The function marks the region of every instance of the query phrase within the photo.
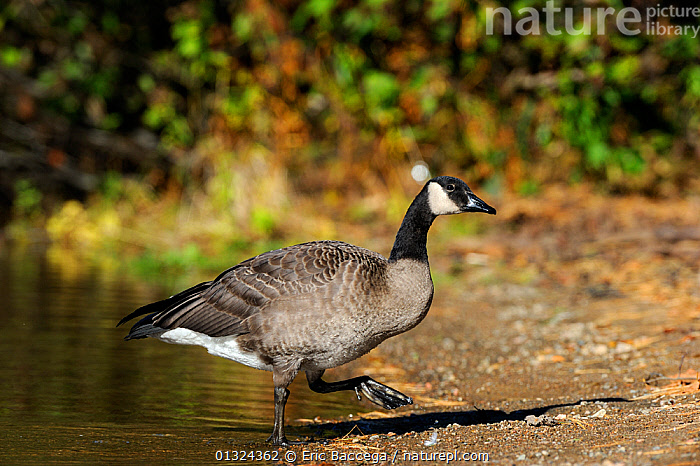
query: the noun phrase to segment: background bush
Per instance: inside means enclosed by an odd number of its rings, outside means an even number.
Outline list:
[[[265,236],[275,233],[275,212],[287,208],[291,198],[324,191],[329,198],[402,185],[406,167],[425,161],[433,173],[457,173],[490,189],[533,194],[545,183],[591,181],[610,191],[668,195],[696,192],[700,141],[698,107],[700,103],[700,42],[691,35],[621,35],[610,21],[604,35],[504,35],[498,23],[494,35],[486,35],[486,7],[508,6],[514,12],[526,5],[541,10],[545,2],[423,1],[366,0],[354,3],[329,0],[281,1],[116,1],[89,2],[58,0],[31,2],[13,0],[0,8],[0,69],[3,127],[0,146],[12,175],[0,176],[4,203],[14,202],[19,187],[20,212],[33,208],[36,188],[49,197],[85,199],[94,194],[111,202],[138,191],[137,204],[149,195],[131,185],[129,179],[163,196],[182,196],[194,206],[212,205],[232,211],[233,218]],[[560,6],[624,8],[620,1],[604,0],[598,3],[567,1]],[[698,24],[698,18],[672,19],[665,24]],[[634,3],[642,12],[647,5],[644,0]]]

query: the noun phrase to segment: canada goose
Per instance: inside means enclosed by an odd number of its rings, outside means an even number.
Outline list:
[[[477,197],[463,181],[453,177],[441,176],[429,180],[407,210],[388,259],[370,250],[338,241],[321,241],[305,243],[267,252],[247,260],[225,271],[212,281],[199,284],[164,300],[143,306],[121,320],[117,326],[138,316],[146,315],[133,326],[124,340],[152,337],[171,343],[204,346],[210,353],[259,369],[272,371],[274,387],[274,428],[269,440],[276,445],[289,445],[284,432],[284,412],[289,393],[287,388],[300,371],[304,371],[311,390],[320,393],[354,389],[358,398],[363,394],[371,401],[389,410],[412,403],[411,398],[366,376],[335,382],[326,382],[321,378],[325,370],[342,365],[365,354],[389,337],[402,333],[416,326],[425,316],[431,304],[433,292],[426,245],[429,227],[437,216],[470,212],[496,213],[495,209]]]

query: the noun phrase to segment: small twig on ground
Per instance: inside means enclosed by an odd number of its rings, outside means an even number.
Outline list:
[[[359,434],[363,436],[365,435],[358,426],[359,425],[355,424],[350,431],[345,434],[341,439],[341,440],[346,438],[356,429],[361,433]]]
[[[681,371],[684,360],[687,354],[688,354],[686,350],[681,356],[681,358],[678,370],[678,377],[682,376],[681,375]]]
[[[699,378],[689,377],[672,377],[658,376],[660,377],[650,378],[645,380],[645,384],[649,384],[660,381],[697,381],[698,379]]]

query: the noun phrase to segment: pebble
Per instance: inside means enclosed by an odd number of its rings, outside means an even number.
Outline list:
[[[603,418],[606,414],[606,410],[604,409],[600,409],[600,410],[590,416],[592,418]]]
[[[433,432],[431,435],[430,439],[426,440],[424,443],[425,446],[432,446],[437,444],[438,442],[438,436],[437,431],[433,431]]]
[[[557,424],[554,419],[547,415],[543,415],[539,416],[529,415],[525,418],[525,420],[528,426],[533,426],[535,427],[544,425],[547,426],[552,426]]]

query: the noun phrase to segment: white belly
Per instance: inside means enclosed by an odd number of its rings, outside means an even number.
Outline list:
[[[272,366],[263,362],[255,353],[241,349],[235,338],[230,336],[216,337],[211,337],[205,334],[188,329],[182,328],[177,328],[165,332],[158,336],[159,339],[168,343],[203,346],[211,354],[235,361],[250,367],[263,370],[272,371]]]

